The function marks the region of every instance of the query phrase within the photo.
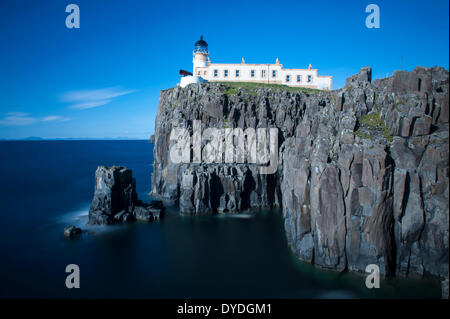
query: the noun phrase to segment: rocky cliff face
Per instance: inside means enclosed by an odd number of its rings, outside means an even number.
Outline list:
[[[449,84],[448,71],[441,68],[418,68],[411,72],[396,72],[389,78],[371,81],[371,69],[367,67],[347,80],[345,88],[330,92],[253,85],[239,88],[235,85],[209,84],[194,84],[183,89],[178,87],[161,92],[155,130],[154,171],[152,178],[152,194],[179,200],[181,214],[234,213],[248,208],[269,207],[282,207],[287,239],[295,254],[301,259],[327,269],[359,271],[363,272],[368,264],[378,264],[383,275],[399,274],[422,276],[429,274],[441,278],[448,278],[449,241],[448,199],[449,195],[448,154]],[[213,163],[173,163],[170,159],[169,149],[175,142],[170,138],[173,128],[185,128],[191,137],[196,123],[201,123],[202,133],[208,128],[276,128],[278,132],[278,155],[277,168],[273,174],[260,174],[260,164],[247,160],[240,163],[226,163],[223,157]],[[207,141],[202,141],[201,150],[207,148]]]

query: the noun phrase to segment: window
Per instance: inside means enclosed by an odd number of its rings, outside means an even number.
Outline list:
[[[203,75],[204,73],[205,77],[207,75],[207,71],[204,71]]]
[[[224,70],[224,77],[228,77],[228,70]]]
[[[312,76],[310,75],[308,75],[308,82],[312,82]]]
[[[261,77],[264,78],[265,78],[266,74],[266,70],[262,70],[261,73]]]
[[[290,75],[286,75],[286,82],[290,82]]]
[[[239,77],[240,73],[239,75],[239,70],[235,70],[235,77]]]
[[[217,77],[218,75],[218,70],[214,70],[214,77]]]
[[[197,75],[201,75],[201,71],[197,71]]]
[[[251,77],[255,77],[255,70],[251,70]]]
[[[274,79],[277,75],[277,72],[278,71],[274,70],[272,72],[272,76]]]
[[[300,84],[301,80],[301,75],[297,75],[297,82],[299,82]]]

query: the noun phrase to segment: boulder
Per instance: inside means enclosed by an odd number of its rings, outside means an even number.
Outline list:
[[[81,234],[82,232],[82,230],[81,229],[77,227],[72,225],[69,225],[64,228],[64,236],[67,238],[73,238]]]
[[[133,211],[133,215],[135,216],[136,220],[140,221],[144,221],[146,222],[151,221],[153,220],[153,216],[152,213],[149,208],[141,206],[136,206]]]

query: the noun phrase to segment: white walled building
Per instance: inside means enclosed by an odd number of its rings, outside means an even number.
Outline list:
[[[313,69],[311,65],[306,69],[285,69],[277,58],[275,63],[271,64],[246,64],[243,57],[241,63],[232,64],[224,63],[211,63],[209,56],[208,45],[202,38],[195,43],[195,47],[193,53],[193,76],[188,76],[181,79],[180,85],[183,87],[191,83],[197,83],[207,81],[212,82],[219,81],[242,82],[250,82],[274,84],[281,84],[296,87],[301,87],[325,90],[332,90],[332,76],[318,76],[318,69]]]

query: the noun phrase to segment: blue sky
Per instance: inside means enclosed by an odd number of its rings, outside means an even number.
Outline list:
[[[160,90],[175,86],[179,80],[178,69],[192,70],[192,46],[202,33],[208,43],[212,62],[239,62],[243,56],[247,63],[272,63],[278,57],[284,68],[305,68],[310,63],[323,75],[332,75],[334,88],[343,87],[346,78],[368,64],[372,67],[375,78],[382,78],[401,68],[403,56],[403,70],[411,70],[418,66],[442,66],[448,69],[449,59],[449,4],[447,0],[329,1],[244,1],[189,1],[51,0],[3,0],[0,4],[0,138],[12,139],[33,136],[48,138],[115,138],[119,137],[148,138],[153,132]],[[369,29],[365,27],[365,8],[370,2],[380,6],[381,29]],[[80,29],[67,29],[65,8],[70,2],[80,6]]]

